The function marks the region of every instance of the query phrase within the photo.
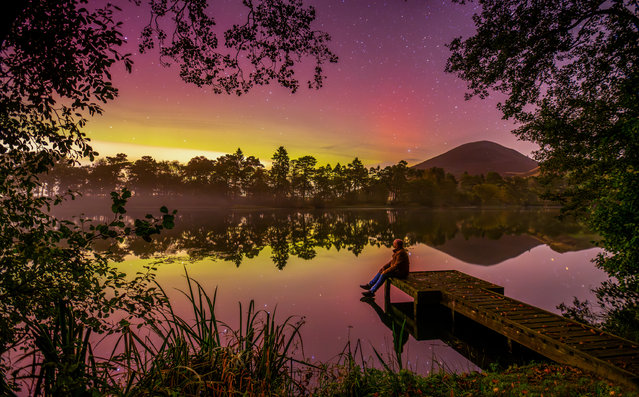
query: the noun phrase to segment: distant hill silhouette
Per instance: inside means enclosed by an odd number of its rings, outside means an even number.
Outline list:
[[[444,153],[411,167],[417,169],[429,169],[433,167],[443,168],[447,172],[460,177],[465,171],[472,175],[485,174],[491,171],[496,172],[503,176],[512,176],[516,175],[527,176],[535,174],[538,170],[538,163],[535,161],[514,150],[493,142],[487,141],[480,141],[464,144]]]
[[[544,243],[534,237],[526,234],[518,235],[504,235],[497,239],[492,239],[481,237],[470,237],[466,238],[459,234],[443,243],[433,247],[438,250],[467,263],[486,266],[494,265],[518,256],[527,251]]]

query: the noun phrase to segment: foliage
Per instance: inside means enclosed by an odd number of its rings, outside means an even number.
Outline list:
[[[574,368],[557,365],[533,364],[527,366],[510,368],[501,373],[490,372],[464,374],[436,373],[423,377],[405,370],[397,372],[356,366],[338,365],[321,374],[318,387],[313,392],[314,396],[439,396],[443,397],[456,396],[520,396],[524,395],[563,396],[585,395],[592,396],[634,396],[638,394],[623,389]]]
[[[446,68],[468,82],[469,96],[486,97],[493,90],[506,94],[506,99],[499,106],[505,118],[513,118],[521,124],[514,132],[521,138],[538,144],[537,160],[541,160],[542,175],[554,191],[546,196],[562,203],[564,212],[580,214],[600,236],[599,244],[605,250],[594,261],[614,279],[595,289],[598,301],[597,315],[587,302],[575,301],[573,307],[560,306],[566,316],[593,323],[634,340],[639,340],[639,307],[636,296],[639,291],[639,102],[639,6],[636,1],[621,0],[565,1],[546,1],[528,2],[481,0],[482,12],[474,17],[477,30],[475,35],[464,40],[458,38],[449,43],[452,52]]]
[[[118,16],[119,9],[110,3],[89,7],[89,0],[34,0],[4,3],[0,31],[0,249],[0,355],[3,361],[0,382],[3,393],[10,393],[5,371],[8,351],[17,345],[29,352],[34,361],[25,376],[35,382],[35,393],[91,390],[96,372],[85,371],[90,348],[83,342],[91,332],[111,332],[118,326],[109,322],[110,315],[120,310],[138,317],[159,302],[151,272],[128,276],[109,264],[110,254],[94,251],[94,242],[103,239],[121,240],[133,234],[145,240],[162,229],[173,227],[175,214],[162,207],[160,216],[127,222],[124,206],[131,192],[111,193],[113,220],[107,224],[95,224],[81,218],[74,222],[55,218],[48,212],[67,198],[73,199],[78,195],[64,189],[88,186],[92,192],[103,195],[117,187],[127,156],[104,159],[94,163],[91,182],[85,169],[74,167],[83,158],[93,161],[96,156],[83,130],[88,118],[101,114],[103,104],[115,99],[119,91],[111,83],[111,68],[120,63],[131,72],[131,56],[120,51],[124,41]],[[142,33],[142,50],[147,51],[157,44],[163,61],[171,59],[179,64],[182,79],[198,85],[211,85],[214,92],[245,93],[254,86],[275,81],[294,92],[299,86],[293,67],[311,57],[315,62],[315,73],[308,87],[320,88],[323,80],[322,64],[338,60],[327,47],[329,35],[310,29],[316,12],[299,1],[245,1],[248,14],[245,25],[236,25],[224,34],[226,51],[235,56],[218,54],[213,19],[205,13],[207,1],[149,1],[144,6],[150,13],[150,23]],[[142,158],[131,166],[131,176],[152,190],[144,178],[151,167],[161,181],[160,189],[172,184],[176,163],[159,164],[151,158]],[[76,182],[55,190],[45,178],[53,170]],[[174,31],[170,38],[161,27],[173,26]]]
[[[496,173],[490,173],[486,176],[463,174],[458,184],[455,177],[440,168],[417,170],[408,168],[404,161],[391,166],[366,169],[358,158],[347,164],[325,165],[317,166],[317,160],[309,155],[290,160],[285,147],[279,147],[273,156],[273,166],[267,171],[255,156],[245,157],[241,149],[213,160],[200,156],[193,158],[186,164],[156,160],[147,155],[133,162],[126,160],[126,154],[119,154],[114,158],[81,167],[60,166],[42,177],[41,194],[53,195],[68,188],[76,189],[90,196],[99,196],[116,187],[125,186],[133,190],[136,196],[164,196],[201,197],[207,200],[214,199],[220,206],[240,203],[270,205],[279,207],[312,205],[318,207],[359,204],[395,205],[414,204],[434,207],[468,205],[515,205],[520,206],[545,204],[539,197],[543,189],[535,177],[502,177]]]
[[[61,330],[53,326],[63,311],[72,310],[73,321],[89,330],[103,332],[111,328],[106,319],[118,308],[133,314],[155,304],[154,292],[147,289],[151,277],[147,274],[139,274],[128,280],[108,264],[108,256],[97,253],[89,247],[93,241],[106,238],[121,238],[132,233],[147,237],[164,227],[163,220],[151,217],[131,227],[124,224],[124,206],[131,192],[113,193],[113,220],[107,224],[92,224],[81,218],[77,223],[59,220],[49,215],[48,210],[63,200],[64,191],[52,197],[38,195],[43,187],[37,176],[51,168],[55,162],[72,162],[83,156],[93,158],[94,154],[81,130],[87,120],[82,116],[101,113],[100,103],[113,99],[117,92],[108,79],[110,67],[118,61],[130,67],[130,60],[116,49],[124,42],[118,24],[113,21],[114,7],[109,5],[92,11],[77,7],[77,1],[43,1],[26,5],[1,44],[0,149],[0,308],[0,354],[3,358],[8,350],[18,345],[23,349],[43,348],[42,329]],[[33,362],[35,368],[47,361],[47,373],[64,370],[65,363],[38,355]],[[174,216],[166,214],[164,221],[169,222]]]
[[[21,361],[32,361],[26,365],[24,378],[30,385],[31,394],[56,395],[81,395],[88,392],[93,394],[111,392],[116,390],[108,380],[109,371],[115,371],[114,367],[106,363],[98,361],[95,356],[90,341],[92,330],[84,325],[79,319],[75,318],[75,312],[65,301],[60,301],[56,307],[57,313],[54,321],[50,324],[32,320],[25,321],[26,327],[36,340],[34,346],[27,350]]]
[[[312,189],[312,179],[315,173],[315,165],[317,164],[317,160],[313,156],[307,155],[291,161],[291,182],[293,193],[303,200],[306,200]]]
[[[235,330],[215,316],[217,291],[210,297],[204,287],[187,275],[187,290],[183,292],[192,310],[190,318],[178,316],[170,305],[154,309],[157,321],[152,324],[152,335],[133,330],[134,324],[126,323],[118,332],[119,338],[113,351],[124,350],[104,361],[95,357],[88,342],[91,331],[76,325],[64,304],[55,325],[55,332],[39,325],[42,345],[33,355],[44,353],[49,361],[59,360],[69,365],[54,373],[48,365],[41,366],[40,378],[44,392],[54,395],[110,394],[135,396],[158,395],[302,395],[333,396],[356,395],[427,395],[438,396],[461,395],[544,395],[553,396],[576,395],[608,396],[613,395],[637,395],[571,367],[544,364],[512,367],[500,373],[491,371],[458,375],[444,372],[422,376],[386,363],[378,356],[384,369],[376,369],[361,356],[361,346],[358,341],[352,350],[349,342],[336,362],[311,364],[294,358],[295,351],[301,347],[300,330],[304,320],[289,317],[282,322],[276,321],[275,313],[255,310],[252,301],[244,314],[240,303],[240,322]],[[401,338],[396,337],[395,352],[401,366]],[[169,298],[161,291],[165,301]]]
[[[148,214],[147,219],[137,220],[132,224],[125,219],[125,205],[131,193],[125,190],[122,194],[112,193],[113,220],[106,224],[97,224],[81,217],[77,223],[57,219],[47,215],[42,217],[46,222],[16,238],[11,247],[14,251],[10,257],[4,257],[0,275],[2,298],[0,302],[2,317],[2,355],[13,349],[23,351],[23,359],[31,357],[29,366],[14,368],[17,378],[35,382],[35,390],[64,389],[68,387],[86,387],[91,382],[76,384],[85,378],[77,373],[87,374],[84,359],[87,355],[87,343],[91,333],[109,333],[118,327],[110,318],[116,311],[120,319],[142,316],[162,301],[153,287],[154,274],[150,271],[128,275],[117,270],[109,261],[114,258],[109,252],[99,253],[91,247],[95,241],[109,239],[121,242],[126,238],[134,235],[147,241],[151,240],[150,236],[173,226],[175,212],[171,213],[165,208],[160,209],[163,214],[159,219]]]
[[[279,324],[274,313],[255,309],[254,302],[250,302],[244,316],[241,303],[239,326],[235,330],[217,319],[215,313],[217,289],[211,298],[201,285],[189,277],[187,272],[188,291],[184,293],[192,310],[193,320],[176,315],[170,303],[153,328],[155,336],[142,338],[128,328],[123,335],[126,339],[126,350],[117,360],[128,369],[125,392],[129,395],[234,395],[238,394],[259,395],[291,395],[298,387],[292,375],[293,353],[301,342],[299,332],[303,319],[288,318]],[[229,336],[219,329],[231,330]]]
[[[277,191],[277,195],[283,198],[287,198],[289,193],[290,183],[288,178],[290,167],[290,161],[288,153],[284,147],[280,146],[272,156],[272,165],[269,174],[270,185],[275,193]]]
[[[164,0],[148,0],[151,11],[149,22],[142,32],[142,40],[139,47],[142,54],[158,45],[162,63],[166,65],[173,61],[180,65],[180,77],[186,82],[201,86],[210,86],[214,93],[244,94],[256,85],[264,85],[274,81],[294,92],[299,88],[299,81],[295,76],[294,66],[303,59],[310,58],[315,63],[313,78],[307,82],[308,88],[320,88],[324,82],[323,66],[325,62],[336,63],[338,58],[328,47],[330,37],[327,33],[311,29],[311,24],[317,15],[313,6],[305,7],[302,0],[245,0],[241,3],[246,7],[246,18],[243,24],[235,24],[224,33],[224,50],[219,50],[220,42],[214,30],[216,20],[205,12],[209,2],[182,0],[168,2]],[[167,18],[172,21],[173,33],[167,33],[163,27]],[[139,4],[143,0],[134,0]]]
[[[613,282],[609,280],[594,289],[595,296],[597,300],[596,306],[587,300],[581,301],[575,297],[571,305],[563,303],[558,306],[564,316],[588,324],[594,325],[611,333],[633,341],[639,341],[639,294],[620,287],[618,283]]]
[[[568,177],[568,184],[558,197],[566,210],[584,214],[601,237],[601,246],[607,251],[597,259],[597,264],[618,280],[621,288],[639,291],[638,269],[639,259],[639,213],[638,209],[639,121],[639,7],[635,1],[622,0],[564,1],[541,1],[531,2],[479,0],[483,11],[474,17],[477,34],[464,40],[457,38],[450,43],[451,54],[446,69],[468,82],[469,96],[486,97],[493,90],[505,94],[506,98],[499,106],[506,118],[513,118],[522,125],[514,132],[521,138],[539,144],[538,159],[542,161],[543,173]]]

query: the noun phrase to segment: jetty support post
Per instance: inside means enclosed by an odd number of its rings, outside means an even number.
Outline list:
[[[384,310],[387,314],[390,310],[391,301],[390,303],[391,282],[390,279],[385,280],[384,293]]]

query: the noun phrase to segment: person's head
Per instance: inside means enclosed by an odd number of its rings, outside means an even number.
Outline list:
[[[399,249],[403,248],[404,243],[402,239],[395,239],[393,242],[393,247],[397,249]]]

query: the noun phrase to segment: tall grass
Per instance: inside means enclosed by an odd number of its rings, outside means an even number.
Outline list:
[[[365,359],[360,339],[353,344],[349,340],[335,363],[323,364],[320,371],[314,371],[315,382],[309,389],[309,394],[317,396],[347,396],[351,397],[373,395],[387,396],[405,395],[409,383],[417,376],[404,368],[402,356],[404,344],[408,337],[405,320],[399,327],[394,322],[392,326],[393,338],[393,353],[385,354],[388,358],[384,360],[384,355],[371,345],[374,355],[379,366]],[[378,369],[380,365],[382,369]]]
[[[586,376],[568,367],[529,367],[505,371],[503,375],[493,372],[455,375],[440,367],[440,372],[423,377],[406,370],[402,362],[402,352],[406,336],[405,324],[393,327],[393,353],[387,360],[373,347],[379,366],[365,360],[360,341],[347,343],[335,362],[314,364],[294,359],[298,348],[303,352],[300,329],[304,322],[302,318],[290,317],[279,323],[274,313],[256,309],[253,300],[245,307],[239,304],[239,325],[235,330],[215,317],[217,290],[210,296],[198,282],[191,279],[186,273],[188,290],[182,292],[190,304],[189,318],[176,314],[165,292],[166,306],[158,309],[155,319],[149,326],[152,333],[142,336],[129,325],[122,329],[109,359],[99,360],[92,349],[92,331],[79,325],[72,308],[59,301],[59,315],[50,325],[27,321],[27,329],[37,336],[35,346],[20,359],[25,379],[31,380],[30,395],[59,396],[288,396],[306,395],[323,396],[498,395],[520,395],[524,394],[609,396],[621,390],[611,384]]]
[[[216,319],[215,312],[217,289],[211,298],[201,285],[189,277],[187,272],[187,292],[183,292],[190,304],[192,319],[177,315],[169,302],[161,318],[152,325],[153,335],[142,338],[128,327],[123,333],[124,351],[117,359],[128,371],[123,387],[124,394],[133,396],[146,395],[291,395],[303,393],[303,388],[293,368],[295,361],[293,355],[296,348],[301,348],[300,328],[304,321],[290,316],[279,324],[274,313],[256,309],[252,300],[244,310],[239,304],[240,326],[235,330]],[[230,335],[221,336],[220,326],[231,330]]]
[[[24,319],[25,331],[31,335],[34,341],[33,345],[23,346],[24,353],[17,360],[13,371],[15,379],[27,388],[31,396],[69,396],[100,395],[117,393],[117,389],[111,381],[110,376],[113,367],[108,360],[100,360],[94,354],[91,341],[92,330],[81,323],[77,318],[77,313],[64,300],[59,300],[55,305],[56,315],[52,322],[44,323],[30,318]],[[2,392],[10,395],[14,393],[7,387]]]

